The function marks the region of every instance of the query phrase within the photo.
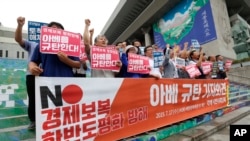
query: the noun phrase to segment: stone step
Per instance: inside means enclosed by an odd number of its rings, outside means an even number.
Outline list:
[[[210,134],[210,135],[225,127],[231,123],[249,114],[250,114],[250,107],[247,106],[250,102],[249,100],[238,101],[233,103],[229,106],[225,108],[203,115],[178,123],[171,125],[167,127],[156,129],[153,131],[151,131],[122,140],[131,141],[138,141],[135,139],[143,139],[147,140],[153,138],[159,140],[159,137],[164,140],[169,141],[175,140],[176,141],[182,141],[183,138],[189,140],[196,139],[200,139],[204,138]],[[10,117],[0,118],[0,141],[35,141],[35,131],[31,131],[27,130],[27,125],[28,127],[29,121],[27,115],[13,116],[16,114],[14,109],[8,109],[11,111],[8,115],[13,115]],[[212,121],[208,122],[210,117],[214,116],[218,118],[212,119]],[[26,107],[21,110],[22,111],[16,112],[21,114]],[[220,113],[224,112],[225,115],[221,116]],[[199,117],[202,117],[203,121],[198,121],[202,118]],[[184,127],[181,130],[180,127]],[[230,116],[227,118],[225,117]],[[192,136],[190,135],[195,134]],[[170,131],[171,128],[171,133]]]
[[[18,126],[28,125],[30,122],[27,116],[28,115],[20,115],[18,116],[14,116],[0,119],[0,130],[4,129],[5,128],[17,127]]]
[[[218,117],[211,121],[200,125],[196,127],[190,129],[175,135],[169,137],[163,140],[164,141],[184,141],[201,140],[217,132],[235,122],[245,117],[246,116],[250,115],[250,106],[245,106],[247,107],[243,107],[222,116],[223,117]]]
[[[4,118],[15,116],[22,115],[27,115],[27,107],[25,106],[21,107],[17,107],[9,108],[0,108],[1,113],[0,114],[0,120]]]
[[[244,101],[239,101],[232,104],[222,109],[217,110],[209,113],[192,118],[185,121],[164,127],[157,129],[138,135],[123,139],[120,141],[143,141],[154,140],[179,141],[191,141],[192,138],[182,134],[183,132],[187,132],[188,131],[193,130],[198,127],[205,124],[206,123],[213,121],[217,118],[221,117],[222,118],[228,114],[234,112],[232,111],[238,110],[245,107],[250,104],[250,100],[242,100]],[[235,115],[236,117],[239,116],[240,119],[242,115],[238,114]],[[248,114],[247,112],[245,113],[243,111],[243,114]],[[184,136],[185,137],[184,140],[182,140]],[[250,107],[249,109],[249,113],[250,113]]]
[[[27,130],[27,125],[23,125],[25,126],[18,126],[10,128],[0,129],[0,140],[3,141],[24,141],[22,140],[31,141],[35,141],[36,135],[35,130],[31,131],[33,130]]]
[[[216,132],[216,133],[209,136],[207,136],[209,137],[202,140],[203,141],[229,141],[230,139],[230,126],[227,126],[227,127],[218,132]],[[245,117],[231,124],[232,125],[250,125],[250,114]],[[250,139],[245,138],[245,140],[247,140],[247,141]],[[244,138],[242,139],[243,141],[244,139]],[[233,140],[232,138],[231,140]]]
[[[178,134],[170,136],[170,137],[163,139],[163,141],[172,141],[195,140],[199,140],[205,138],[210,135],[214,133],[236,121],[248,115],[250,115],[250,106],[246,106],[230,112],[220,117],[218,117],[211,121],[197,126],[195,127],[191,127],[196,125],[192,124],[192,122],[186,123],[190,125],[189,129]],[[36,141],[35,138],[35,131],[33,131],[27,130],[27,126],[28,124],[24,125],[10,128],[1,129],[0,127],[0,140],[3,141]],[[136,141],[132,139],[139,139],[137,138],[144,139],[142,138],[147,139],[151,137],[152,138],[153,137],[158,138],[159,134],[157,136],[157,133],[162,133],[164,132],[159,130],[161,129],[157,129],[154,133],[152,132],[148,132],[147,135],[142,135],[141,137],[137,137],[125,139],[123,140],[130,141]],[[246,103],[247,102],[239,102],[234,104],[243,106],[246,105],[241,103]]]

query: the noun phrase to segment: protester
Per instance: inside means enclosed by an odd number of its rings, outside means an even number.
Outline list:
[[[216,55],[215,57],[218,64],[218,68],[217,79],[227,79],[226,69],[224,68],[225,62],[224,64],[223,57],[220,55]]]
[[[199,70],[200,71],[200,75],[195,77],[197,79],[205,79],[206,77],[206,76],[203,72],[201,68],[201,65],[203,57],[204,53],[203,55],[202,47],[201,46],[200,51],[192,50],[189,55],[189,64],[195,64]]]
[[[178,78],[177,70],[176,65],[175,65],[173,60],[172,60],[174,56],[174,53],[172,48],[171,50],[169,44],[167,44],[166,47],[163,52],[164,54],[164,59],[162,67],[163,65],[163,78]]]
[[[153,47],[150,45],[149,45],[144,48],[144,52],[145,56],[147,56],[149,59],[150,68],[150,72],[148,76],[146,77],[153,77],[158,79],[163,77],[162,76],[161,72],[159,68],[155,68],[154,65],[153,51]]]
[[[115,47],[119,53],[119,57],[121,57],[123,52],[123,47],[122,49],[123,43],[124,42],[117,42],[115,45]]]
[[[90,24],[90,20],[88,19],[85,20],[84,37],[85,51],[90,62],[91,64],[91,47],[89,34],[88,32]],[[94,77],[115,77],[115,75],[120,71],[116,72],[111,70],[102,70],[104,69],[98,70],[92,69],[91,76]],[[94,40],[94,45],[100,47],[107,47],[108,42],[107,38],[103,35],[98,35]],[[117,60],[116,65],[117,67],[121,68],[122,64],[120,60]]]
[[[185,66],[178,67],[177,68],[178,74],[178,78],[184,79],[185,78],[190,78],[189,74],[188,73],[185,68],[186,65],[187,66],[189,61],[188,58],[188,52],[187,50],[188,46],[188,42],[185,42],[184,45],[183,51],[182,49],[179,54],[179,58],[184,59],[185,63]]]
[[[28,64],[27,66],[26,81],[26,88],[28,96],[28,115],[30,122],[28,129],[31,130],[35,129],[35,76],[31,74],[31,73],[28,68]],[[34,51],[37,44],[36,42],[31,42],[25,39],[23,39],[22,34],[23,26],[25,23],[25,17],[18,17],[17,20],[17,25],[18,23],[15,33],[15,40],[20,46],[21,47],[28,52],[28,63],[30,62],[31,58],[32,55]]]
[[[213,63],[214,62],[216,61],[216,57],[212,55],[210,56],[208,56],[207,60]]]
[[[211,64],[211,71],[208,73],[206,78],[209,79],[213,79],[217,78],[217,71],[218,73],[217,68],[218,68],[216,65],[216,68],[214,68],[217,63],[215,65],[216,59],[214,55],[211,55],[207,57],[207,62],[210,62]]]
[[[123,63],[121,70],[120,69],[121,77],[130,78],[138,78],[142,77],[142,74],[136,73],[132,73],[127,71],[128,67],[128,55],[129,53],[136,54],[137,54],[138,50],[136,46],[135,48],[133,45],[128,45],[123,52],[121,57],[122,65]]]
[[[89,30],[90,40],[90,45],[93,45],[93,40],[94,28],[93,28]]]
[[[132,43],[133,46],[137,47],[138,51],[137,54],[142,55],[143,55],[143,53],[140,48],[141,46],[141,42],[139,40],[135,39]]]
[[[39,76],[56,77],[74,77],[72,69],[75,68],[80,68],[80,62],[79,57],[76,57],[68,56],[64,53],[60,51],[56,54],[45,54],[40,52],[40,45],[37,45],[32,56],[31,61],[29,64],[29,68],[32,74],[35,75]],[[60,23],[56,22],[52,22],[48,24],[48,27],[56,28],[59,29],[64,30],[64,28]]]
[[[161,52],[164,51],[160,48],[159,48],[157,44],[153,44],[152,47],[155,49],[153,50],[157,52]]]

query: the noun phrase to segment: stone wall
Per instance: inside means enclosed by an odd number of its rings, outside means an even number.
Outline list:
[[[215,55],[219,54],[225,57],[226,58],[232,59],[236,59],[236,55],[234,50],[233,49],[234,43],[233,39],[231,35],[231,31],[230,20],[228,16],[228,14],[225,0],[210,0],[212,11],[217,37],[217,39],[208,43],[204,45],[203,44],[204,53],[205,51],[207,55]]]
[[[240,67],[232,67],[228,73],[229,80],[231,81],[245,84],[250,85],[250,70],[249,72],[250,66],[250,62],[245,62],[240,65],[241,64],[235,64],[234,66],[238,65]]]

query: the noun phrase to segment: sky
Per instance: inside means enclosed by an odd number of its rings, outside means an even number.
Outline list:
[[[94,36],[100,34],[106,23],[110,17],[120,0],[1,0],[0,9],[0,21],[3,26],[7,27],[16,28],[17,26],[17,17],[21,16],[25,18],[25,24],[23,28],[27,31],[28,25],[28,21],[32,21],[48,23],[54,21],[61,23],[66,31],[69,31],[77,33],[83,33],[84,28],[85,24],[85,19],[90,19],[91,23],[90,28],[94,28]]]

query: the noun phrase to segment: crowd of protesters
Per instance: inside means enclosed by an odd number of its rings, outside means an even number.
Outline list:
[[[134,78],[146,78],[150,77],[159,78],[171,78],[188,79],[186,78],[193,79],[228,79],[226,74],[230,66],[231,65],[226,65],[225,61],[221,55],[207,56],[205,52],[203,52],[202,47],[196,49],[190,45],[189,47],[188,42],[185,42],[181,50],[181,45],[175,45],[171,46],[167,43],[165,48],[159,48],[157,44],[149,45],[142,48],[140,40],[135,40],[130,44],[124,41],[116,42],[116,48],[120,56],[120,60],[117,60],[117,64],[120,68],[120,71],[115,73],[115,75],[113,71],[112,75],[106,75],[108,74],[107,70],[97,70],[103,75],[96,75],[96,70],[92,70],[92,77],[111,77]],[[128,61],[128,54],[130,53],[145,56],[149,58],[149,70],[150,70],[148,74],[132,73],[127,71]],[[91,40],[89,36],[88,28],[90,25],[90,20],[86,20],[86,25],[84,34],[84,38],[86,49],[87,54],[89,57],[89,61],[91,56],[90,52],[91,46],[88,44]],[[108,43],[108,39],[103,35],[100,35],[95,38],[94,45],[97,46],[106,47]],[[154,52],[161,52],[164,54],[162,63],[158,67],[154,67]],[[190,72],[188,72],[189,65],[193,67],[190,69],[197,68],[197,71],[190,76]],[[180,65],[177,60],[181,59],[184,63]]]
[[[139,40],[134,40],[131,44],[124,41],[116,42],[115,49],[117,50],[120,59],[115,60],[118,71],[102,69],[93,69],[89,67],[92,65],[86,65],[92,63],[91,56],[91,50],[94,46],[99,47],[108,47],[108,39],[103,35],[99,35],[93,40],[94,29],[89,29],[90,24],[90,20],[86,18],[84,31],[82,39],[85,46],[86,60],[83,60],[78,57],[69,56],[60,50],[57,54],[45,54],[40,52],[40,44],[34,43],[22,38],[22,28],[25,22],[25,17],[17,17],[17,27],[15,35],[15,39],[19,45],[25,49],[29,54],[28,61],[29,61],[26,81],[29,100],[28,109],[28,113],[31,123],[28,128],[33,130],[35,127],[35,86],[34,76],[59,77],[97,77],[101,78],[105,77],[114,78],[154,78],[158,79],[162,78],[177,79],[227,79],[226,73],[228,70],[230,65],[226,65],[221,55],[208,56],[203,52],[202,47],[195,49],[191,46],[188,45],[188,42],[184,43],[183,48],[179,47],[182,45],[175,45],[171,46],[167,43],[165,48],[159,48],[157,44],[149,45],[143,48]],[[148,73],[128,72],[129,58],[129,54],[142,56],[148,59]],[[162,52],[162,62],[160,62],[158,66],[155,66],[154,52]],[[59,22],[50,22],[48,27],[64,30],[64,27]],[[91,69],[91,75],[86,75],[87,69]]]

